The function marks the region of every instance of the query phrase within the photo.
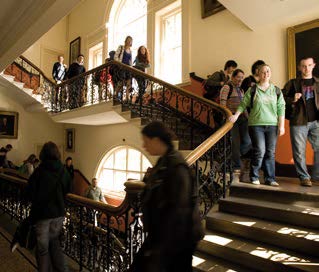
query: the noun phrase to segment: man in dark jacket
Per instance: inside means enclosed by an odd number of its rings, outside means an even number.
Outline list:
[[[68,271],[66,265],[62,249],[59,240],[59,236],[61,232],[65,214],[65,195],[70,192],[71,179],[60,160],[60,153],[56,145],[52,142],[48,142],[43,147],[40,154],[41,164],[33,173],[30,177],[27,188],[27,194],[31,199],[31,209],[30,213],[31,221],[35,226],[37,259],[38,269],[39,272],[55,271]]]
[[[72,82],[70,88],[69,94],[70,108],[76,108],[82,106],[85,99],[85,92],[83,92],[83,87],[85,83],[85,79],[81,77]],[[80,54],[77,58],[77,61],[71,64],[68,71],[67,76],[68,79],[71,79],[80,75],[81,74],[86,72],[86,70],[84,66],[84,55]]]
[[[224,70],[217,71],[212,74],[207,80],[204,86],[204,87],[207,92],[204,96],[206,98],[212,100],[218,99],[219,101],[220,90],[224,85],[224,84],[228,82],[232,73],[237,67],[237,63],[233,60],[229,60],[225,63],[224,68]]]
[[[319,80],[313,76],[313,70],[315,66],[314,58],[310,57],[305,57],[300,60],[298,67],[301,74],[300,78],[293,79],[287,82],[283,91],[286,102],[286,118],[290,120],[290,131],[293,155],[296,170],[302,186],[312,186],[312,182],[313,181],[319,181],[319,98]],[[305,154],[307,138],[311,144],[314,151],[314,163],[312,171],[312,180],[307,170]]]

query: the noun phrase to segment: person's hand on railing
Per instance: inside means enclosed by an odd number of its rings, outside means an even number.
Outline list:
[[[229,121],[233,123],[235,123],[240,115],[242,113],[238,111],[235,111],[237,112],[233,115],[229,117]]]

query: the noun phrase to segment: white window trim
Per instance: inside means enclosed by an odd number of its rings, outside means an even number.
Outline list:
[[[136,173],[143,175],[145,172],[142,171],[143,156],[147,159],[151,166],[152,164],[150,158],[142,151],[138,148],[132,146],[126,145],[120,145],[112,148],[104,154],[102,158],[99,163],[95,176],[99,179],[102,172],[105,169],[121,172],[125,172]],[[140,152],[141,160],[140,169],[136,171],[134,170],[127,170],[128,168],[128,152],[126,152],[126,170],[120,169],[116,169],[114,168],[115,162],[115,155],[113,158],[113,168],[104,168],[104,165],[109,157],[113,154],[119,150],[125,148],[126,150],[131,149],[135,150],[139,152]],[[126,194],[125,191],[121,192],[112,190],[103,190],[103,188],[102,187],[102,191],[104,195],[112,198],[119,199],[124,199]]]

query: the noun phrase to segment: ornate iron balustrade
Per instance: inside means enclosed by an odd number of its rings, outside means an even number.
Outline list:
[[[66,81],[58,85],[51,98],[51,103],[55,112],[62,111],[102,102],[111,101],[115,104],[122,105],[122,111],[129,110],[132,117],[140,117],[143,124],[156,120],[162,121],[175,132],[179,140],[179,149],[194,150],[190,156],[189,164],[194,166],[197,178],[203,218],[220,197],[224,196],[232,180],[231,149],[231,141],[229,131],[233,125],[227,121],[231,113],[226,109],[217,104],[156,78],[146,74],[136,69],[115,61],[111,61],[103,65]]]
[[[44,106],[52,110],[51,99],[52,93],[53,95],[56,88],[56,84],[47,77],[45,75],[39,68],[26,58],[22,56],[20,56],[10,65],[5,69],[5,73],[14,76],[17,81],[24,83],[24,86],[28,88],[33,89],[33,94],[38,94],[42,95],[42,102]]]
[[[127,270],[133,259],[134,254],[138,251],[144,239],[143,225],[141,221],[141,214],[139,210],[140,204],[139,194],[143,187],[140,182],[129,181],[125,184],[126,188],[126,197],[119,207],[115,207],[97,202],[72,194],[67,194],[67,202],[66,215],[63,227],[63,234],[61,239],[64,250],[66,254],[79,264],[81,271],[84,267],[92,271],[111,271],[118,272]],[[23,192],[28,182],[24,179],[5,174],[0,174],[0,208],[18,221],[20,221],[28,216],[30,209],[30,203]]]

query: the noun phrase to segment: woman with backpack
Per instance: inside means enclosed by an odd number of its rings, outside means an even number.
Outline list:
[[[247,121],[248,114],[245,110],[239,117],[235,123],[231,131],[232,141],[232,154],[233,168],[238,171],[241,167],[241,156],[246,156],[250,153],[251,147],[251,142],[248,131],[248,119]],[[244,77],[244,73],[241,69],[237,69],[232,72],[231,80],[224,85],[220,91],[220,104],[228,108],[234,115],[243,98],[244,92],[241,86]]]
[[[235,123],[241,114],[249,107],[250,109],[250,113],[248,119],[249,133],[252,143],[252,155],[250,169],[250,182],[255,185],[260,185],[259,176],[259,171],[263,163],[265,184],[272,186],[279,186],[275,178],[275,150],[278,136],[284,135],[285,131],[284,123],[285,113],[285,101],[280,89],[270,82],[271,72],[270,65],[264,64],[259,67],[258,77],[259,75],[259,82],[255,85],[249,88],[245,95],[236,112],[230,119],[231,122]]]

